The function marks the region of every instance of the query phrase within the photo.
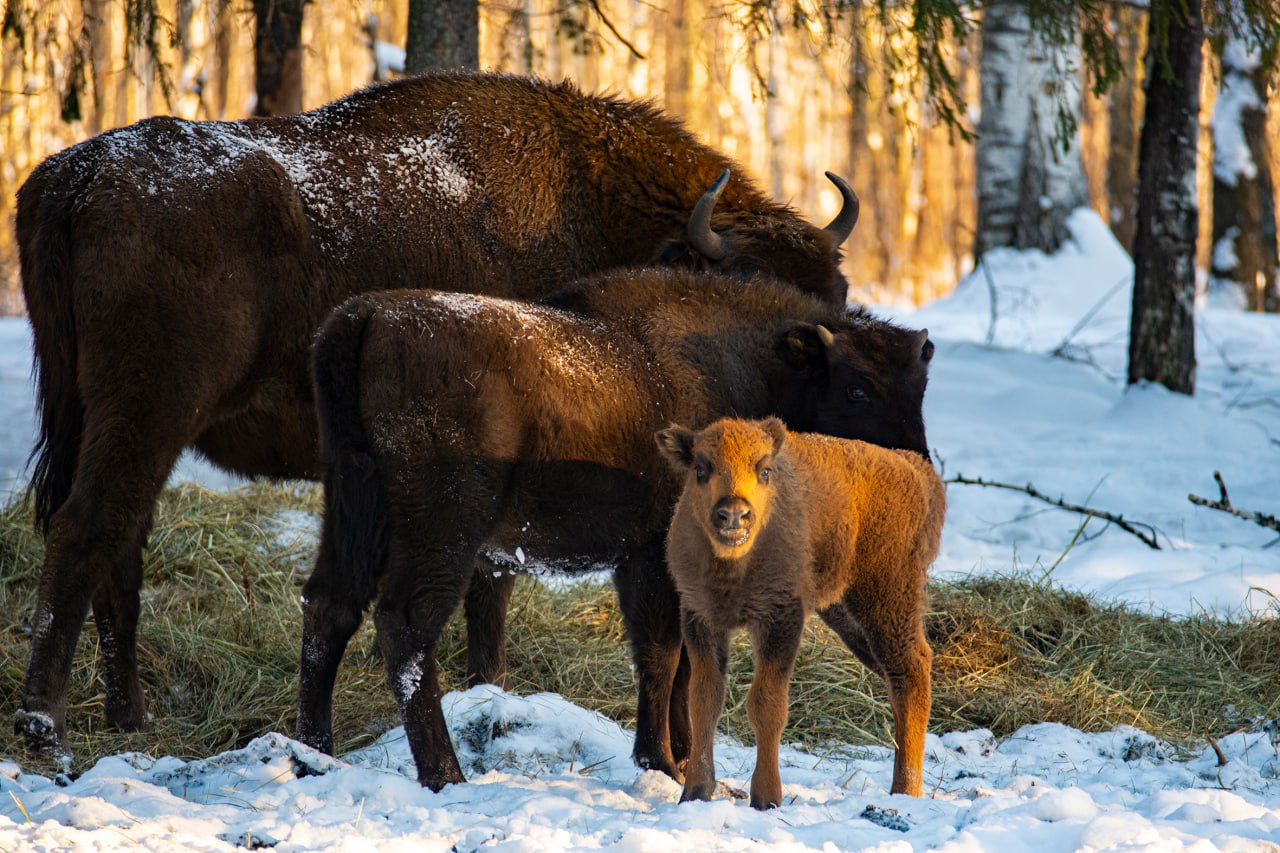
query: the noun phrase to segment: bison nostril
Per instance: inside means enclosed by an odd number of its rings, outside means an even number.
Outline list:
[[[713,520],[717,528],[723,530],[733,530],[740,529],[750,524],[752,515],[750,508],[744,503],[739,503],[718,507],[713,514]]]

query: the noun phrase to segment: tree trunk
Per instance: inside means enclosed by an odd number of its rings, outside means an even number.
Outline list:
[[[1110,138],[1107,162],[1107,184],[1111,229],[1120,244],[1128,251],[1132,252],[1134,235],[1138,152],[1138,130],[1141,121],[1142,95],[1141,85],[1144,81],[1142,58],[1145,41],[1145,10],[1117,5],[1111,12],[1116,31],[1116,41],[1126,77],[1110,88]]]
[[[1064,223],[1073,209],[1087,203],[1087,186],[1080,155],[1078,130],[1073,131],[1065,149],[1058,138],[1059,110],[1065,111],[1078,128],[1080,117],[1080,87],[1076,75],[1061,73],[1061,68],[1079,66],[1079,47],[1066,44],[1056,56],[1040,36],[1032,31],[1026,0],[1000,0],[986,4],[982,31],[981,80],[981,115],[977,145],[979,216],[975,254],[1003,246],[1054,251],[1068,235]]]
[[[477,0],[409,0],[405,71],[409,74],[417,74],[434,69],[467,68],[475,69],[479,67],[479,13]]]
[[[663,101],[668,111],[681,118],[686,117],[690,79],[690,66],[691,46],[689,42],[689,28],[686,17],[687,13],[685,0],[672,0],[664,5],[665,15],[658,19],[663,21],[664,54]]]
[[[1129,350],[1128,382],[1155,381],[1179,393],[1194,394],[1195,374],[1194,326],[1195,258],[1198,216],[1195,182],[1203,25],[1199,4],[1173,0],[1154,0],[1151,6],[1149,74],[1139,156],[1138,197],[1134,247],[1134,283]],[[1158,52],[1162,30],[1166,33],[1163,58]]]
[[[1215,281],[1232,283],[1243,292],[1250,310],[1280,312],[1280,287],[1277,283],[1277,245],[1274,191],[1270,168],[1271,152],[1266,130],[1265,82],[1256,56],[1239,40],[1231,40],[1224,51],[1221,89],[1211,122],[1214,140],[1213,187],[1213,248],[1211,270]]]
[[[299,112],[302,108],[301,31],[304,0],[253,0],[255,19],[255,85],[256,95],[255,116],[281,115]]]

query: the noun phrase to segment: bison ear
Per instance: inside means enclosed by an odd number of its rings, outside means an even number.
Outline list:
[[[799,323],[788,329],[781,338],[780,347],[785,358],[796,367],[815,366],[826,362],[826,344],[824,339],[832,334],[823,327],[805,323]]]
[[[692,464],[693,458],[692,448],[695,436],[693,431],[679,425],[673,425],[655,433],[655,440],[660,450],[672,465],[677,468],[686,468]]]
[[[785,424],[778,418],[772,417],[765,420],[762,424],[762,426],[772,441],[773,447],[772,453],[776,456],[783,448],[786,442],[788,434]]]
[[[933,356],[935,349],[933,342],[928,339],[928,329],[923,329],[917,333],[915,345],[919,360],[927,365]]]

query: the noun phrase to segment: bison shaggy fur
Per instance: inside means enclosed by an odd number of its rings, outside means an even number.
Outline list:
[[[315,383],[325,458],[325,513],[317,566],[306,586],[298,738],[321,749],[332,750],[332,688],[343,650],[371,601],[380,645],[422,783],[436,789],[463,779],[441,712],[435,648],[441,631],[475,579],[471,561],[480,552],[509,570],[578,571],[612,566],[640,684],[635,757],[639,764],[682,778],[672,751],[669,718],[686,721],[684,695],[672,693],[681,649],[678,602],[662,559],[666,527],[680,485],[652,445],[653,431],[673,420],[701,423],[726,414],[779,415],[797,428],[868,437],[922,454],[925,441],[921,407],[932,346],[924,335],[815,299],[785,285],[679,271],[646,270],[595,278],[534,304],[475,296],[409,290],[357,296],[330,314],[315,346]]]
[[[650,104],[583,94],[572,86],[512,76],[454,72],[427,75],[369,88],[306,114],[228,122],[153,118],[94,137],[44,160],[18,192],[16,226],[23,292],[33,332],[41,420],[32,484],[37,522],[48,534],[29,663],[15,724],[29,745],[64,754],[67,681],[78,636],[90,606],[103,644],[106,720],[123,731],[142,729],[147,720],[134,651],[142,560],[156,499],[180,454],[191,446],[224,469],[250,476],[317,478],[321,468],[308,362],[311,338],[328,311],[355,293],[424,285],[531,300],[583,274],[653,262],[744,275],[773,275],[836,305],[846,297],[837,248],[856,220],[856,198],[840,183],[848,205],[827,230],[815,227],[762,194],[735,165]]]
[[[713,738],[724,701],[729,632],[744,626],[751,637],[756,669],[747,700],[748,718],[757,739],[757,763],[751,781],[751,805],[766,809],[782,802],[777,753],[787,714],[789,683],[806,617],[816,609],[862,662],[886,680],[892,709],[896,747],[892,792],[920,796],[925,732],[930,708],[930,649],[923,630],[926,571],[937,555],[945,510],[945,487],[926,456],[827,436],[790,433],[780,420],[750,421],[725,419],[696,432],[677,425],[656,433],[657,444],[685,480],[667,539],[667,560],[681,601],[683,634],[692,667],[690,698],[692,744],[682,800],[708,799],[715,789]]]

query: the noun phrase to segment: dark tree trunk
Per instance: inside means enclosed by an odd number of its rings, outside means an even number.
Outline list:
[[[1179,393],[1194,394],[1195,376],[1194,321],[1196,244],[1198,217],[1195,181],[1203,25],[1199,4],[1173,0],[1153,0],[1148,52],[1159,51],[1162,28],[1166,28],[1165,57],[1155,54],[1149,64],[1145,113],[1139,151],[1138,201],[1134,245],[1134,284],[1129,351],[1128,382],[1156,381]]]
[[[435,69],[464,68],[479,68],[479,17],[477,0],[409,0],[405,69],[407,74],[416,74]]]
[[[255,85],[256,95],[255,116],[281,115],[299,112],[302,108],[301,33],[304,0],[253,0],[255,19]]]

